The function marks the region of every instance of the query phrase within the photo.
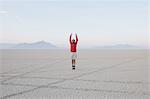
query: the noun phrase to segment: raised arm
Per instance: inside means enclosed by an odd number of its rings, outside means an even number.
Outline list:
[[[76,33],[76,43],[78,43],[78,37]]]
[[[71,40],[72,34],[71,34],[69,40],[71,44]]]

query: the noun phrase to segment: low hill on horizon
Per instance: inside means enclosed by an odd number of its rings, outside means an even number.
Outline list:
[[[42,41],[37,41],[39,42],[29,43],[21,43],[17,44],[9,43],[0,43],[0,49],[54,49],[59,48],[54,45],[48,42]]]
[[[145,49],[143,48],[138,46],[126,44],[115,44],[117,45],[112,45],[100,46],[94,47],[97,49]]]
[[[55,45],[49,42],[41,41],[37,41],[39,42],[27,43],[21,43],[17,44],[11,43],[0,43],[0,49],[63,49],[65,48],[58,47]],[[141,48],[143,47],[127,44],[118,44],[114,45],[111,45],[99,46],[88,48],[87,49],[148,49],[146,48]],[[81,48],[83,47],[79,48],[77,49],[84,49],[86,48]],[[69,49],[69,44],[68,47]]]

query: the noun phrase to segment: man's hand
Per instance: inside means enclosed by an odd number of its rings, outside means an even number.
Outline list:
[[[69,40],[71,44],[71,40],[72,34],[71,32]]]
[[[75,34],[76,36],[76,43],[78,43],[78,38],[77,34]]]

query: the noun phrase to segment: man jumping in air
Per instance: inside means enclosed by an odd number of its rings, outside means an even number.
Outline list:
[[[76,60],[77,56],[76,52],[77,50],[76,46],[77,48],[78,38],[77,33],[76,36],[76,41],[75,39],[71,40],[72,36],[72,33],[70,36],[69,42],[70,40],[70,50],[72,54],[72,69],[75,70]]]

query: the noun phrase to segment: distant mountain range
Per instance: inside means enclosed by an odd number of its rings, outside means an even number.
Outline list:
[[[54,49],[59,48],[54,45],[48,42],[42,41],[38,41],[40,42],[30,43],[22,43],[18,44],[4,43],[0,43],[0,49]]]
[[[0,49],[58,49],[60,48],[48,42],[42,41],[37,41],[39,42],[29,43],[21,43],[17,44],[9,43],[0,43]],[[118,45],[113,45],[103,46],[99,46],[91,48],[89,49],[144,49],[142,48],[137,46],[125,44],[116,44]]]
[[[102,46],[94,47],[97,49],[144,49],[141,47],[127,44],[118,44],[116,45],[112,45]]]

